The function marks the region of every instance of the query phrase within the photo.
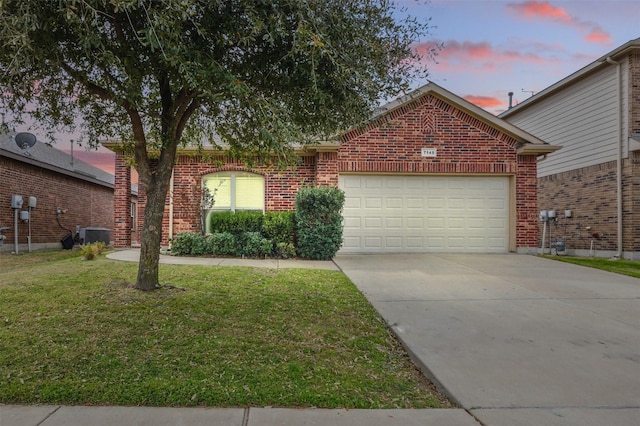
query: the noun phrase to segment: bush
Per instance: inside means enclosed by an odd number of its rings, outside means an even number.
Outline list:
[[[203,255],[208,254],[208,244],[207,237],[197,233],[195,233],[193,238],[192,243],[190,254],[194,256],[199,256]]]
[[[97,256],[103,253],[107,245],[103,242],[95,242],[90,244],[81,246],[81,251],[82,255],[85,260],[93,260]]]
[[[222,233],[226,232],[238,235],[244,232],[260,232],[263,224],[263,215],[261,211],[242,211],[232,212],[226,211],[210,215],[210,227],[211,233]]]
[[[212,234],[207,237],[208,245],[208,250],[209,254],[220,256],[235,256],[237,251],[237,246],[236,237],[232,233],[226,232],[216,233]]]
[[[329,260],[336,254],[342,244],[342,217],[341,213],[344,202],[344,194],[339,188],[325,187],[301,188],[296,197],[296,211],[297,249],[298,255],[304,258],[320,260]]]
[[[286,259],[292,258],[296,256],[296,249],[293,243],[279,242],[280,243],[275,243],[275,247],[274,252],[275,256],[279,258]]]
[[[203,244],[200,240],[204,240],[204,238],[201,234],[185,232],[177,234],[171,241],[171,251],[172,255],[191,255],[194,249],[194,245],[196,247],[196,251],[200,250]],[[206,242],[204,245],[206,246]]]
[[[96,253],[91,245],[83,245],[81,248],[81,252],[84,259],[87,260],[91,260],[95,259]]]
[[[272,241],[263,237],[259,232],[246,232],[240,235],[237,254],[248,257],[264,257],[270,255],[272,251],[273,245]]]
[[[106,244],[105,243],[101,241],[98,241],[92,244],[95,254],[98,255],[102,254],[106,248]]]
[[[295,235],[295,212],[267,212],[264,218],[262,228],[262,234],[267,238],[272,240],[275,246],[281,243],[294,243]]]

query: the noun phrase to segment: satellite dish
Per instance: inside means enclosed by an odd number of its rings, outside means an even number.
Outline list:
[[[35,145],[37,140],[36,136],[30,133],[26,132],[23,132],[16,134],[14,139],[16,144],[19,148],[23,150],[23,154],[29,156],[28,150]]]
[[[15,135],[15,141],[18,146],[19,147],[24,150],[28,149],[34,146],[37,140],[35,135],[26,132],[22,132]]]

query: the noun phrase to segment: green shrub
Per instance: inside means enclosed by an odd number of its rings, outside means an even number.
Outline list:
[[[199,256],[203,255],[208,254],[208,243],[207,239],[204,235],[197,233],[193,233],[193,239],[190,254],[194,256]]]
[[[296,249],[293,243],[280,242],[275,244],[274,253],[277,258],[287,259],[292,258],[296,256]]]
[[[177,234],[171,241],[171,251],[172,255],[181,255],[183,256],[192,254],[192,252],[194,245],[199,244],[199,240],[204,238],[201,234],[185,232]]]
[[[296,197],[296,208],[297,252],[300,257],[319,260],[328,260],[333,257],[342,245],[342,218],[341,211],[344,204],[344,194],[340,189],[331,187],[301,188]]]
[[[275,246],[281,243],[294,243],[295,235],[295,212],[267,212],[264,217],[262,228],[262,234],[267,238],[272,240]]]
[[[210,215],[209,223],[211,233],[219,233],[228,232],[237,235],[246,232],[260,232],[263,224],[263,215],[261,211],[241,211],[233,212],[225,211]]]
[[[232,256],[236,255],[237,250],[237,246],[236,237],[232,233],[226,232],[216,233],[209,235],[207,239],[208,243],[208,250],[209,254],[220,256]]]
[[[238,240],[238,254],[242,256],[251,257],[264,257],[270,255],[272,251],[273,245],[272,241],[263,237],[259,232],[243,232]]]

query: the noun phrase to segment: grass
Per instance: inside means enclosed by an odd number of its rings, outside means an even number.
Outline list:
[[[346,408],[421,408],[450,406],[408,359],[406,353],[368,302],[342,273],[333,271],[253,269],[249,268],[160,265],[162,289],[151,293],[133,289],[137,264],[113,261],[100,256],[91,261],[83,260],[78,250],[17,255],[0,254],[0,403],[36,403],[168,406],[266,406]]]
[[[621,259],[616,260],[601,258],[587,258],[579,257],[557,256],[544,256],[551,259],[565,262],[584,266],[603,270],[620,274],[631,276],[636,278],[640,278],[640,262]]]

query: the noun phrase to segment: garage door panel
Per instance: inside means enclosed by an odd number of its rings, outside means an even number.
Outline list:
[[[364,228],[369,229],[378,229],[382,228],[382,217],[375,217],[367,216],[369,217],[365,217],[365,223]]]
[[[364,188],[371,189],[381,189],[383,184],[383,180],[382,177],[368,177],[368,179],[364,180]]]
[[[345,200],[344,207],[345,211],[349,209],[359,209],[361,206],[361,198],[358,198],[353,197],[349,198],[345,198]]]
[[[487,226],[487,222],[484,217],[477,218],[473,218],[473,217],[466,220],[466,226],[471,230],[484,230]]]
[[[465,200],[460,198],[453,198],[453,197],[448,199],[446,204],[448,209],[464,209],[465,207]]]
[[[446,189],[447,185],[447,183],[446,179],[439,177],[433,177],[430,179],[426,180],[426,186],[429,190]]]
[[[442,230],[445,228],[445,218],[443,217],[428,217],[427,220],[427,232],[431,231],[435,231]]]
[[[403,227],[403,221],[402,217],[387,217],[385,220],[385,225],[387,229],[397,229],[401,230]]]
[[[361,228],[361,221],[362,223],[361,217],[344,217],[344,228],[347,229],[357,229]]]
[[[394,209],[399,209],[403,208],[403,199],[399,197],[390,197],[385,199],[386,204],[386,208]]]
[[[487,228],[501,230],[506,228],[507,226],[507,222],[505,218],[499,217],[491,217],[487,219]]]
[[[444,198],[430,196],[427,200],[427,204],[428,208],[433,209],[441,209],[445,207],[445,202]]]
[[[399,189],[403,188],[404,184],[405,183],[401,180],[391,180],[385,179],[384,182],[385,187],[389,189]]]
[[[455,218],[457,217],[451,217],[446,220],[448,230],[457,231],[464,230],[466,227],[466,222],[465,218],[461,217]]]
[[[406,245],[408,249],[422,249],[424,246],[424,241],[423,237],[407,237],[406,240]]]
[[[382,198],[376,197],[366,197],[364,200],[364,207],[368,209],[380,209],[382,206]]]
[[[487,207],[488,209],[497,210],[504,210],[506,206],[505,200],[503,199],[494,198],[491,198],[487,199]]]
[[[382,243],[382,237],[376,237],[368,236],[364,238],[364,240],[365,248],[374,249],[379,249],[383,248]]]
[[[345,192],[345,220],[343,253],[372,252],[436,252],[440,251],[461,252],[506,252],[508,248],[508,229],[509,225],[508,210],[508,177],[460,176],[396,176],[348,175],[339,177],[340,186]]]
[[[425,187],[425,183],[423,180],[411,179],[406,179],[408,180],[404,180],[404,186],[408,189],[418,190],[422,191]]]
[[[422,217],[407,217],[406,220],[406,228],[410,230],[422,230],[424,227],[424,218]]]
[[[411,209],[423,209],[425,206],[425,202],[424,198],[419,198],[411,197],[406,199],[406,208]]]
[[[398,249],[402,249],[403,245],[403,238],[401,237],[389,237],[385,238],[385,245],[387,249],[391,250]]]

